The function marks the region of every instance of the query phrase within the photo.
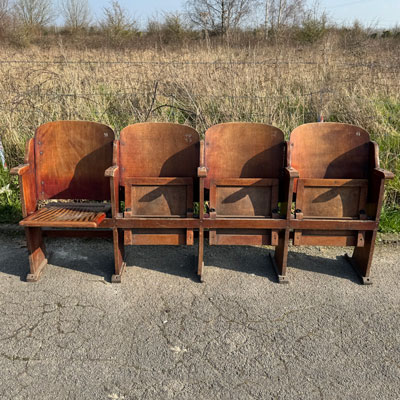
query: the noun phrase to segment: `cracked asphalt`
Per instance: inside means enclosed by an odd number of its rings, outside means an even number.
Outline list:
[[[29,267],[24,237],[21,233],[1,232],[0,240],[0,399],[257,399],[400,399],[400,302],[399,279],[400,244],[378,245],[372,272],[373,286],[362,286],[351,268],[342,257],[345,252],[343,248],[291,248],[289,259],[289,285],[277,285],[268,256],[270,249],[255,247],[206,247],[205,260],[208,266],[205,284],[197,283],[194,266],[195,247],[132,247],[128,249],[128,267],[122,285],[110,285],[113,257],[111,241],[92,239],[47,239],[50,261],[39,283],[33,284],[23,282]]]

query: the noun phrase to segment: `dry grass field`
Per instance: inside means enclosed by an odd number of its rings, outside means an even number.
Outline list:
[[[325,121],[337,121],[356,124],[365,128],[380,145],[382,165],[397,174],[396,179],[388,185],[385,210],[395,209],[400,203],[400,61],[399,46],[384,40],[368,40],[341,48],[334,37],[328,37],[319,45],[296,47],[287,45],[241,48],[201,45],[194,47],[185,46],[179,49],[133,50],[74,50],[55,47],[46,50],[32,47],[22,50],[2,48],[0,64],[0,106],[1,136],[8,164],[13,166],[23,159],[25,141],[39,124],[56,119],[80,119],[98,121],[109,125],[117,131],[131,123],[147,121],[166,121],[190,124],[203,135],[208,126],[225,121],[252,121],[276,125],[288,135],[292,129],[303,123],[316,121],[322,113]]]

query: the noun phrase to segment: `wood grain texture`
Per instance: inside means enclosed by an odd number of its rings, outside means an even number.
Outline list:
[[[190,126],[168,123],[139,123],[128,126],[121,131],[120,142],[120,148],[121,184],[123,184],[126,178],[133,177],[189,177],[196,178],[200,155],[199,148],[199,134]]]
[[[34,213],[23,219],[20,223],[21,226],[38,227],[53,227],[76,228],[97,228],[105,218],[107,213],[110,209],[110,205],[100,203],[96,204],[64,203],[50,203]]]
[[[209,171],[205,180],[205,187],[209,189],[211,180],[223,178],[279,178],[284,162],[285,153],[284,150],[284,136],[282,131],[275,127],[263,124],[249,123],[224,123],[226,124],[215,125],[207,130],[205,136],[205,165]]]
[[[264,218],[272,216],[272,210],[278,208],[278,191],[279,179],[274,179],[225,178],[223,179],[218,179],[210,181],[210,208],[215,209],[216,217],[255,217]]]
[[[114,133],[111,128],[98,123],[83,121],[58,121],[44,124],[37,129],[35,135],[35,150],[36,184],[39,200],[54,199],[77,199],[110,200],[110,189],[108,180],[104,176],[105,170],[112,165]]]
[[[167,123],[141,123],[128,126],[122,130],[120,140],[120,185],[125,187],[125,210],[123,219],[117,219],[117,225],[130,229],[135,228],[125,234],[125,243],[139,245],[162,244],[177,245],[181,244],[192,245],[194,236],[193,229],[198,223],[182,225],[181,221],[192,218],[194,196],[198,201],[198,183],[197,170],[200,165],[200,142],[198,133],[192,128],[184,125]],[[170,226],[168,220],[177,220],[177,225]],[[143,229],[151,229],[152,233],[143,231]]]
[[[299,179],[298,182],[296,202],[296,209],[300,209],[304,218],[339,218],[337,219],[347,218],[360,219],[360,210],[365,210],[366,206],[367,198],[368,180],[364,179]]]
[[[27,276],[27,282],[35,282],[39,280],[43,268],[47,265],[46,250],[43,238],[41,229],[33,227],[25,227],[25,231],[27,243],[29,259],[30,268],[30,272]]]
[[[296,169],[299,173],[300,178],[359,179],[367,179],[369,174],[369,153],[370,141],[369,134],[362,128],[352,125],[337,123],[312,123],[299,126],[290,134],[290,144],[291,166]]]
[[[28,216],[35,212],[37,208],[37,201],[38,197],[36,187],[35,155],[34,153],[35,141],[32,137],[32,139],[28,140],[26,147],[25,160],[25,164],[28,165],[28,169],[21,175],[19,175],[20,196],[21,200],[22,210],[22,214],[24,218]]]

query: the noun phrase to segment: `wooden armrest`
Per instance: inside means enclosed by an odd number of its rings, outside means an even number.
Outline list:
[[[395,175],[391,172],[383,169],[381,168],[375,168],[373,171],[373,173],[382,179],[393,179]]]
[[[199,167],[198,168],[197,173],[198,177],[207,177],[207,168],[203,166]]]
[[[193,178],[187,177],[127,177],[124,181],[124,185],[137,186],[163,186],[167,185],[174,186],[193,186]]]
[[[30,168],[30,164],[24,164],[20,165],[11,169],[10,172],[11,175],[17,175],[21,176],[27,172]]]
[[[299,178],[299,172],[295,169],[292,167],[284,167],[283,170],[285,175],[289,177],[290,179]]]
[[[119,168],[117,165],[116,165],[109,167],[105,172],[105,177],[114,177],[116,174]]]

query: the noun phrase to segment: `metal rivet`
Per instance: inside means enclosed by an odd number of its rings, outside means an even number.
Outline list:
[[[43,151],[42,152],[41,150],[40,155],[43,155]]]
[[[41,184],[44,185],[44,181],[42,181]]]

